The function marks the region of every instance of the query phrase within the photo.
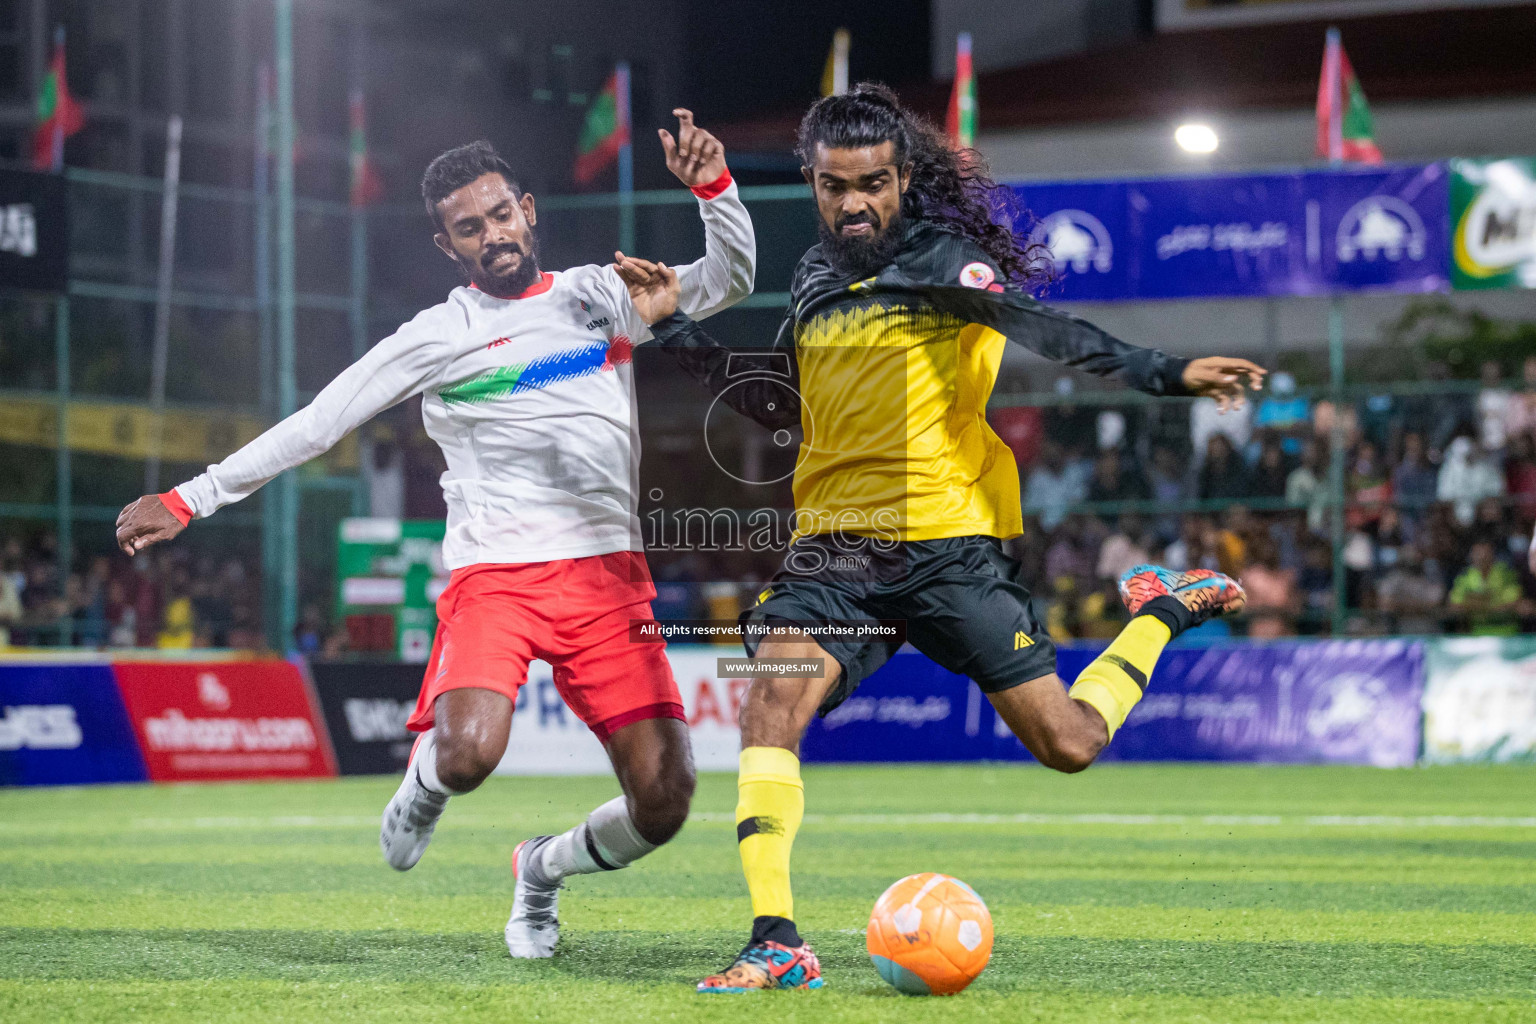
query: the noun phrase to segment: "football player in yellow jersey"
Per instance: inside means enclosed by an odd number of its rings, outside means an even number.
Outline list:
[[[1176,573],[1153,566],[1136,567],[1120,582],[1132,622],[1067,691],[1055,673],[1055,651],[1001,542],[1022,532],[1018,470],[1010,451],[985,422],[985,409],[1008,338],[1044,356],[1159,396],[1213,395],[1224,409],[1260,387],[1266,370],[1242,358],[1185,359],[1121,342],[1085,321],[1037,303],[1024,289],[1037,282],[1038,249],[992,217],[1000,191],[974,151],[956,152],[932,125],[904,110],[885,87],[863,85],[814,104],[800,126],[798,151],[817,203],[821,240],[797,266],[780,342],[792,356],[792,375],[731,379],[729,353],[676,308],[677,280],[670,268],[618,255],[618,268],[657,341],[734,409],[775,430],[799,424],[805,433],[794,475],[795,537],[782,570],[743,616],[748,653],[759,659],[792,659],[822,666],[807,674],[754,679],[743,703],[737,837],[755,916],[750,942],[727,969],[699,983],[701,993],[821,986],[820,966],[795,927],[789,877],[790,850],[805,807],[797,748],[812,715],[831,711],[899,648],[902,639],[868,631],[873,620],[905,621],[905,639],[943,666],[973,678],[1020,741],[1045,765],[1069,773],[1088,768],[1139,700],[1165,644],[1192,625],[1243,606],[1238,583],[1213,572]]]

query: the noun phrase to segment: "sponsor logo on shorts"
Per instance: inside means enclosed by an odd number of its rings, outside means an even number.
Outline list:
[[[1016,631],[1014,638],[1014,649],[1015,651],[1033,646],[1035,642],[1025,631]]]

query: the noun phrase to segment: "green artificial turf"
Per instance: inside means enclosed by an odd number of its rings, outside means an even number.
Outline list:
[[[519,838],[565,828],[617,790],[610,779],[497,779],[451,806],[424,861],[407,875],[388,870],[377,851],[377,817],[396,780],[375,778],[316,783],[0,791],[0,1021],[546,1021],[594,1024],[658,1020],[1170,1022],[1536,1022],[1536,768],[1476,767],[1385,771],[1334,767],[1105,765],[1073,778],[1021,766],[807,768],[807,818],[795,850],[797,918],[822,959],[828,987],[819,992],[700,998],[691,985],[740,948],[750,916],[734,848],[732,775],[702,777],[693,820],[676,841],[628,871],[574,880],[562,899],[563,944],[553,961],[512,962],[500,940],[513,884],[506,860]],[[992,963],[970,990],[953,999],[902,998],[879,981],[864,952],[863,929],[873,899],[897,877],[926,869],[969,881],[991,905],[998,936]]]

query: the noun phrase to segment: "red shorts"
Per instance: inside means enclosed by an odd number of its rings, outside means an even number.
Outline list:
[[[523,564],[477,564],[452,571],[450,584],[436,602],[439,625],[420,696],[407,726],[418,733],[433,727],[436,697],[451,689],[486,688],[516,700],[532,659],[552,664],[554,685],[566,704],[604,742],[621,727],[646,718],[686,718],[663,644],[630,641],[630,620],[652,620],[650,601],[656,594],[642,553],[618,552],[596,556]]]

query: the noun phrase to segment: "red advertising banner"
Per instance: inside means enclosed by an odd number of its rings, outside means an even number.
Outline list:
[[[307,778],[336,776],[335,762],[324,726],[299,669],[284,660],[210,662],[119,662],[112,665],[152,781],[205,781],[268,778]]]

